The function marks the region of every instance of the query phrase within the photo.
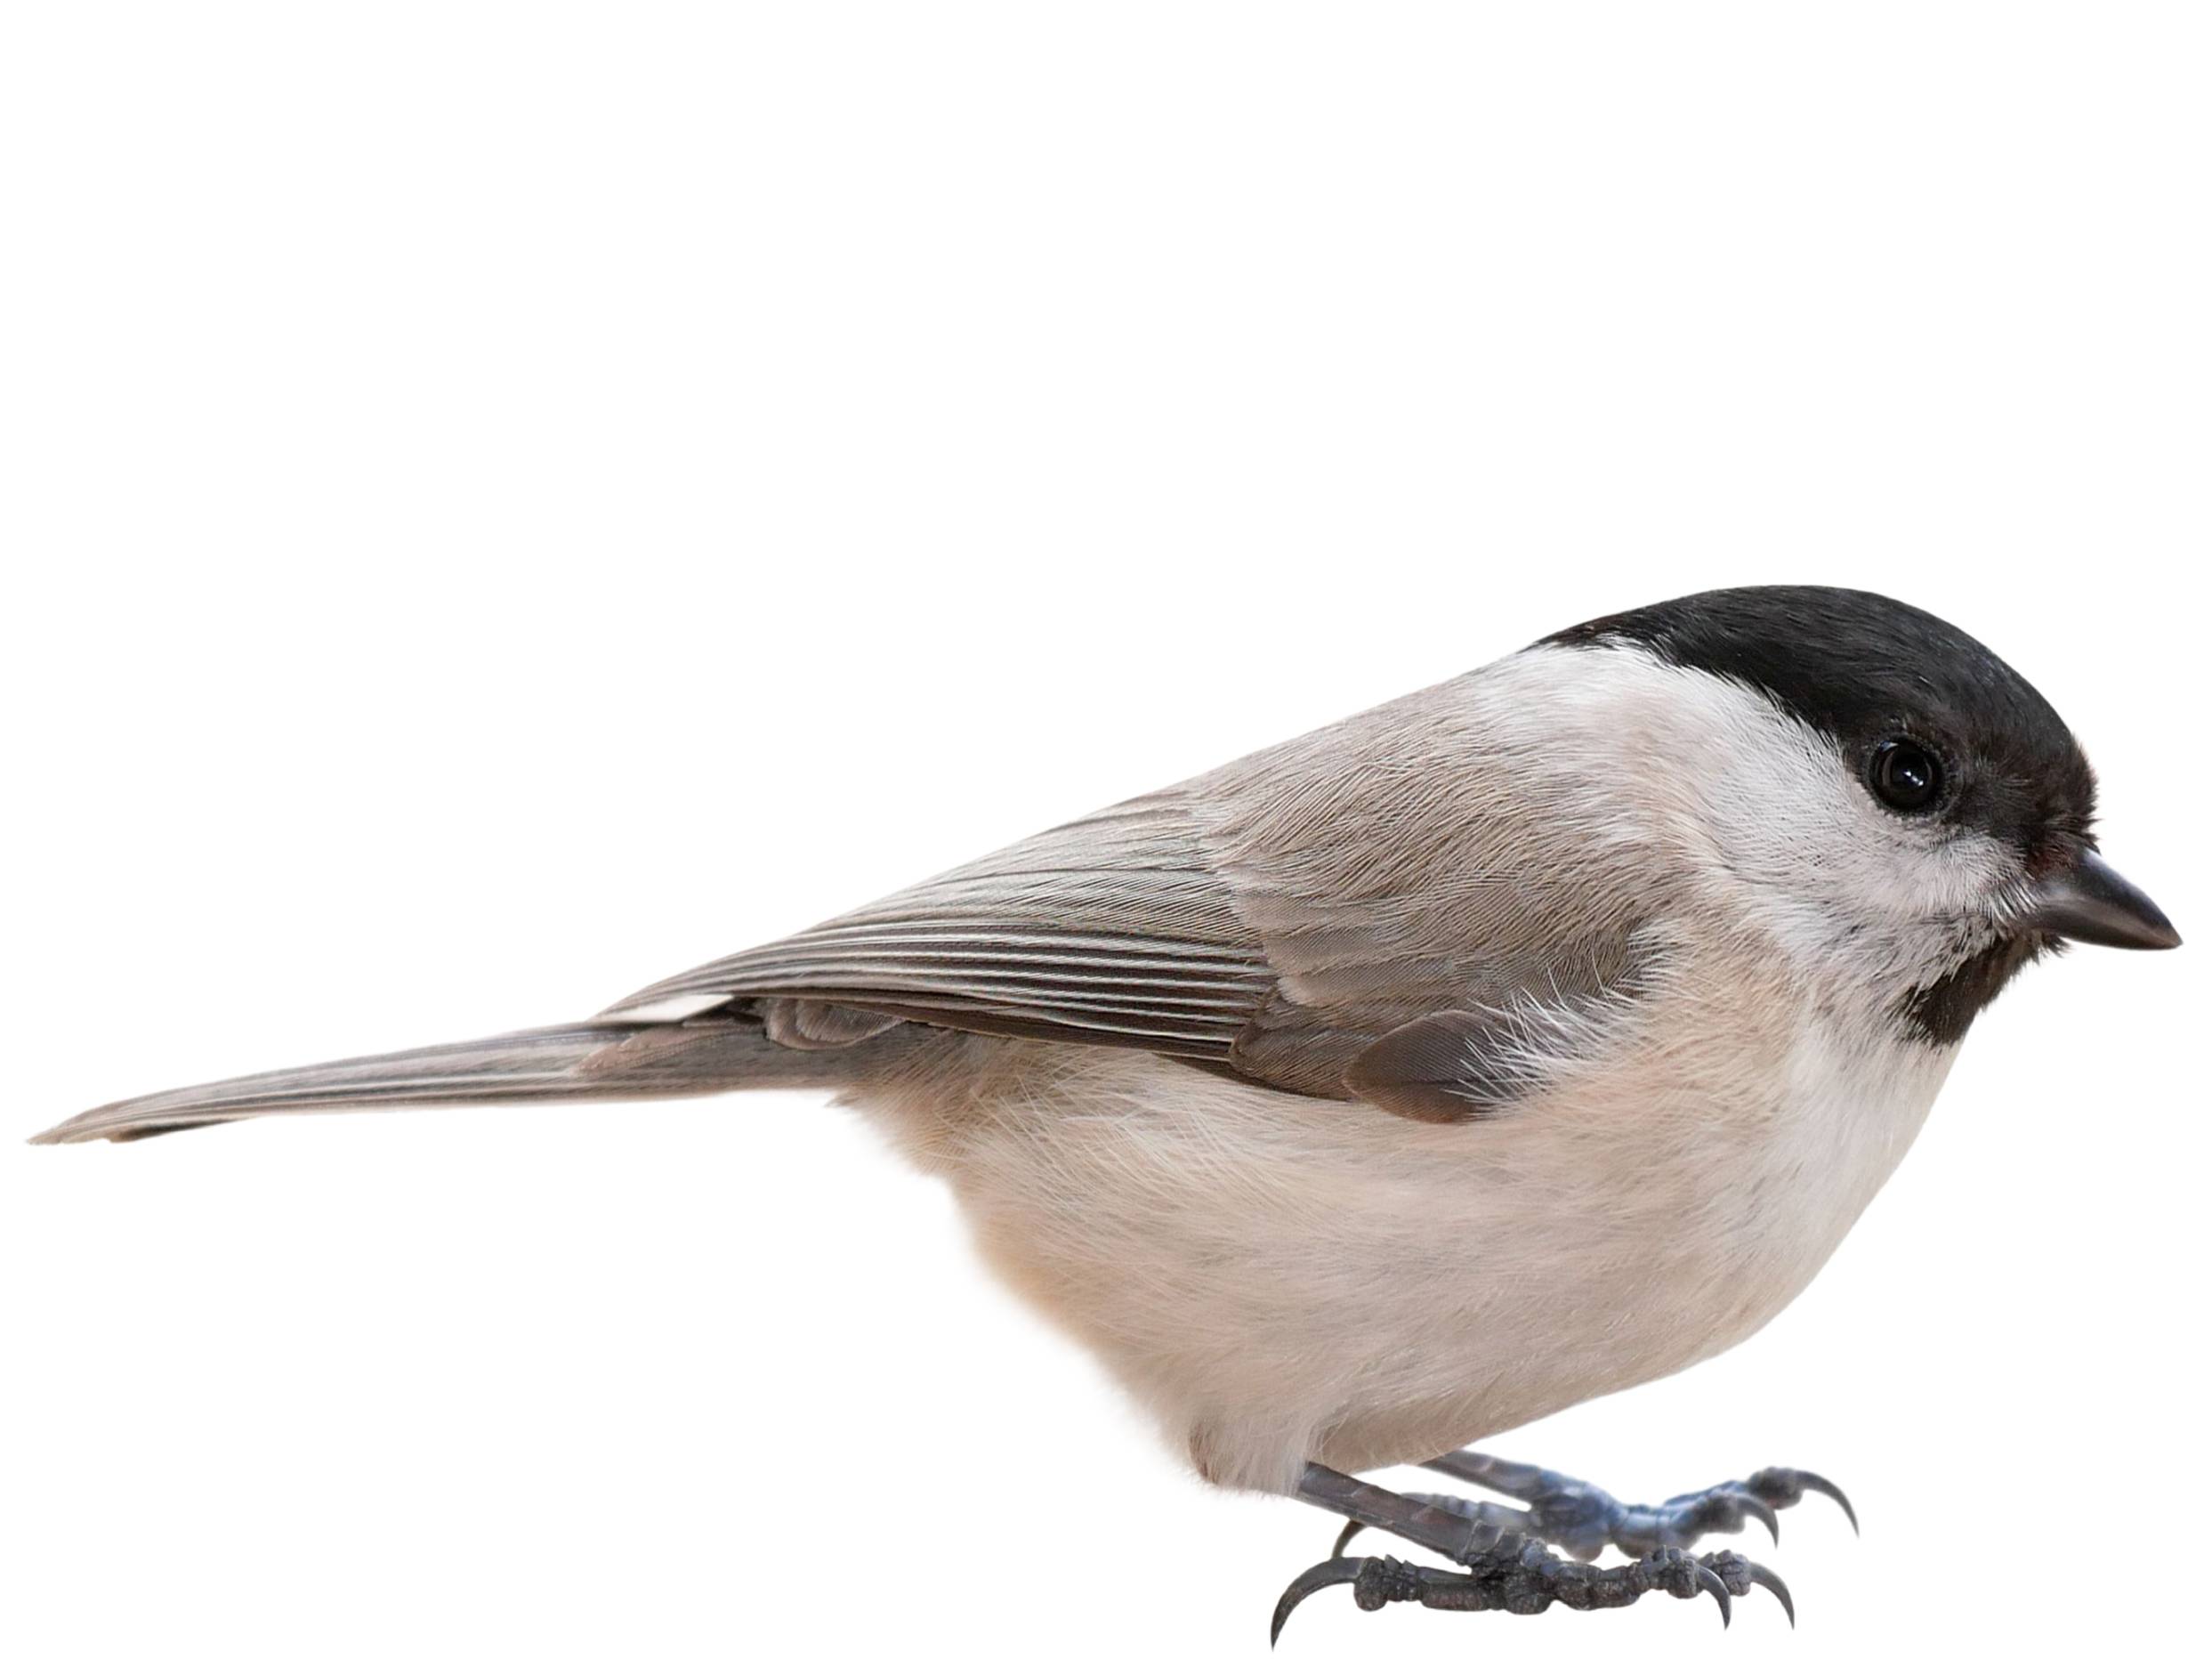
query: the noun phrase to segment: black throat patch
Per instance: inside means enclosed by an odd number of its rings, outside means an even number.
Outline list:
[[[2006,937],[1974,954],[1942,978],[1909,992],[1897,1010],[1914,1036],[1936,1046],[1953,1045],[1964,1038],[1974,1019],[2030,961],[2063,948],[2060,941],[2033,934]]]

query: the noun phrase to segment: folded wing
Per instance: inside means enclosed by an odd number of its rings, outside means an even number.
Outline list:
[[[1410,1116],[1448,1118],[1493,1113],[1541,1072],[1515,1034],[1547,1024],[1530,1014],[1556,1005],[1617,1011],[1637,978],[1635,884],[1601,883],[1552,855],[1544,824],[1563,806],[1514,789],[1514,772],[1464,725],[1455,686],[1441,687],[1038,836],[787,939],[720,959],[644,989],[607,1010],[608,1020],[685,1019],[734,1003],[798,1046],[864,1039],[898,1020],[1012,1037],[1142,1048],[1306,1095],[1365,1098]],[[1367,1050],[1423,1021],[1422,1033],[1355,1065]],[[1604,1021],[1581,1016],[1591,1040],[1602,1039]]]
[[[647,988],[608,1009],[606,1018],[640,1017],[664,1007],[689,1016],[723,1001],[754,999],[819,1000],[864,1013],[1005,1035],[1135,1046],[1186,1057],[1229,1060],[1236,1040],[1276,986],[1262,939],[1237,914],[1232,894],[1210,866],[1189,802],[1170,794],[1143,798],[1047,832],[791,938],[720,959]]]

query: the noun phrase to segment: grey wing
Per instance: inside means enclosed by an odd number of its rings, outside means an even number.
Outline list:
[[[1639,910],[1542,831],[1562,808],[1510,784],[1517,771],[1464,725],[1457,681],[1044,834],[785,940],[717,960],[643,990],[607,1010],[609,1018],[683,1018],[732,1002],[763,1019],[771,1036],[800,1048],[857,1040],[900,1020],[1011,1037],[1142,1048],[1301,1094],[1369,1100],[1409,1116],[1444,1119],[1496,1112],[1535,1077],[1523,1033],[1573,1029],[1595,1041],[1637,979]]]
[[[997,1034],[1139,1047],[1183,1057],[1230,1061],[1236,1040],[1277,984],[1261,937],[1237,915],[1232,895],[1211,867],[1188,803],[1172,792],[1128,803],[1043,834],[785,940],[720,959],[642,990],[606,1012],[632,1016],[662,1008],[687,1016],[729,999],[767,999],[771,1022],[801,1042],[844,1032],[864,1037],[887,1021],[904,1019]]]

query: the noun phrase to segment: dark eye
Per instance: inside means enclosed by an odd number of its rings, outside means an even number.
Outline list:
[[[1869,784],[1878,798],[1897,810],[1910,813],[1925,812],[1935,805],[1943,792],[1943,772],[1940,762],[1926,748],[1908,739],[1890,739],[1877,745],[1869,765]]]

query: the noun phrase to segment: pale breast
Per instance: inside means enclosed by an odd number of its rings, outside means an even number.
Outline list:
[[[1909,1145],[1949,1065],[1948,1053],[1840,1028],[1766,987],[1716,985],[1708,978],[1697,998],[1659,1006],[1609,1064],[1497,1119],[1465,1124],[1413,1123],[1358,1103],[1304,1098],[1219,1078],[1143,1053],[956,1039],[935,1063],[860,1102],[908,1152],[952,1182],[988,1261],[1027,1299],[1100,1355],[1210,1477],[1230,1484],[1285,1489],[1308,1457],[1351,1469],[1416,1460],[1691,1364],[1753,1332],[1807,1284]]]

